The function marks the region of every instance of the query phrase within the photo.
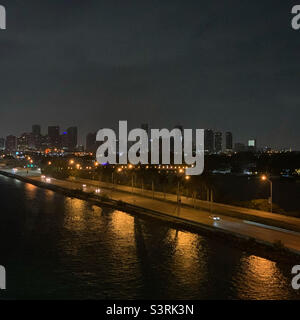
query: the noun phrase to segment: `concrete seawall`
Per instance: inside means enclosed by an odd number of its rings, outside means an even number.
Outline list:
[[[248,251],[255,251],[253,252],[271,259],[289,260],[299,258],[300,252],[286,247],[282,248],[276,246],[272,243],[260,240],[241,234],[222,229],[218,229],[200,222],[196,222],[176,216],[169,215],[165,213],[135,205],[118,200],[111,199],[107,197],[103,197],[88,193],[81,190],[76,190],[43,182],[43,181],[34,180],[28,177],[19,176],[14,174],[3,171],[0,171],[1,175],[8,177],[46,189],[62,194],[66,196],[88,201],[94,205],[102,207],[107,207],[127,212],[133,214],[146,216],[144,218],[156,219],[160,219],[174,227],[175,224],[178,227],[192,232],[196,232],[207,235],[207,236],[222,239],[224,241],[228,241],[233,245]]]

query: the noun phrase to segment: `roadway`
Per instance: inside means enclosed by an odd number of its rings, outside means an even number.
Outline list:
[[[245,220],[253,220],[260,223],[272,225],[282,228],[300,232],[300,219],[298,218],[275,213],[241,207],[200,200],[189,197],[182,196],[181,199],[182,204],[190,207],[212,212],[218,215],[224,215]],[[99,182],[94,180],[75,178],[79,183],[91,185],[107,189],[116,189],[128,193],[132,193],[142,196],[170,202],[177,205],[177,195],[158,192],[153,192],[150,190],[143,190],[139,188],[134,188],[122,185],[114,185],[110,183]]]
[[[261,224],[254,223],[241,219],[217,213],[221,220],[215,222],[211,217],[209,210],[184,206],[178,206],[176,202],[165,201],[143,196],[138,194],[113,189],[105,188],[102,185],[100,194],[105,195],[115,200],[120,200],[138,206],[163,213],[172,217],[179,217],[194,223],[198,223],[224,230],[243,236],[255,238],[262,242],[273,243],[280,240],[284,246],[300,254],[300,233],[292,231],[272,227],[271,225],[265,226]],[[83,184],[81,179],[76,181],[64,180],[58,180],[52,178],[50,183],[59,186],[71,189],[81,189],[87,192],[94,192],[99,187],[99,183],[93,181],[93,183],[87,183],[85,179]],[[31,179],[46,181],[38,176],[32,176]],[[86,183],[86,187],[82,186]]]

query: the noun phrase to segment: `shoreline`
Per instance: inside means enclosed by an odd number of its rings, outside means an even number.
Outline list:
[[[216,239],[229,241],[231,246],[237,247],[245,251],[254,251],[255,253],[271,260],[291,261],[291,259],[299,259],[300,252],[286,247],[281,247],[277,246],[273,243],[268,242],[230,231],[213,227],[200,222],[195,222],[184,218],[172,216],[165,213],[135,205],[118,200],[111,199],[107,197],[96,196],[80,190],[75,190],[64,187],[46,183],[10,173],[4,171],[0,171],[1,175],[27,183],[62,194],[67,197],[76,198],[89,202],[94,205],[101,207],[107,207],[126,212],[130,214],[138,215],[145,218],[158,220],[162,220],[174,228],[174,226],[188,231],[205,235],[211,238],[215,236]]]

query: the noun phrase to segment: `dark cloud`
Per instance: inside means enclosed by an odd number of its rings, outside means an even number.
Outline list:
[[[116,126],[118,119],[127,119],[133,127],[147,121],[154,127],[171,127],[178,123],[194,128],[211,127],[215,129],[232,131],[237,142],[256,136],[260,145],[285,146],[300,149],[298,118],[300,114],[299,103],[299,55],[300,31],[293,31],[290,25],[293,2],[272,0],[224,1],[101,1],[53,0],[34,1],[0,0],[1,4],[6,6],[8,18],[8,30],[0,32],[0,91],[1,117],[0,136],[28,131],[32,123],[41,123],[45,129],[48,124],[60,124],[62,128],[73,125],[79,125],[82,143],[86,133],[104,126]]]

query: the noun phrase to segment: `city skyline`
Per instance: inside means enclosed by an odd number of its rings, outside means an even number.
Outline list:
[[[15,145],[15,149],[22,150],[22,139],[30,140],[30,143],[27,141],[27,147],[30,146],[34,149],[60,148],[70,150],[68,151],[83,150],[88,152],[91,150],[96,151],[97,142],[96,141],[96,133],[99,131],[93,131],[89,132],[84,136],[80,137],[78,133],[80,129],[76,126],[68,127],[64,130],[59,124],[53,125],[49,125],[44,128],[39,124],[33,124],[31,127],[31,131],[23,132],[16,135],[9,134],[2,137],[0,135],[0,150],[6,148],[6,150],[14,150],[14,147],[7,148],[7,144]],[[260,151],[281,150],[300,151],[298,150],[294,150],[289,147],[273,148],[270,146],[265,146],[258,143],[259,139],[253,135],[248,137],[249,138],[245,141],[235,137],[237,136],[231,131],[223,131],[205,128],[205,146],[204,148],[207,153],[216,153],[233,151],[238,152],[255,150]],[[149,134],[152,128],[149,123],[143,123],[138,127],[143,129]],[[177,123],[175,126],[166,129],[171,130],[178,127],[181,131],[186,128]],[[128,132],[135,128],[131,127],[128,128]],[[40,140],[37,141],[37,137],[44,138]],[[83,140],[83,144],[79,142]]]
[[[297,119],[299,119],[298,62],[299,33],[290,26],[292,2],[268,1],[263,3],[256,1],[243,4],[238,1],[231,1],[231,6],[214,1],[193,1],[188,5],[181,1],[168,1],[156,7],[154,3],[143,4],[135,1],[129,4],[121,3],[117,6],[99,1],[77,2],[70,6],[63,1],[43,1],[43,6],[27,0],[25,6],[16,1],[2,1],[3,5],[9,8],[7,29],[1,32],[0,38],[1,52],[0,69],[4,77],[0,78],[2,120],[0,124],[0,135],[24,133],[30,124],[41,122],[42,126],[60,124],[64,127],[77,125],[80,129],[79,138],[102,127],[116,127],[118,120],[128,120],[134,128],[145,122],[152,123],[154,127],[170,127],[179,121],[185,128],[211,128],[223,131],[231,130],[245,142],[249,136],[258,136],[260,144],[275,147],[285,147],[300,150],[300,143]],[[41,113],[45,120],[40,122]],[[267,9],[272,6],[272,13]]]

